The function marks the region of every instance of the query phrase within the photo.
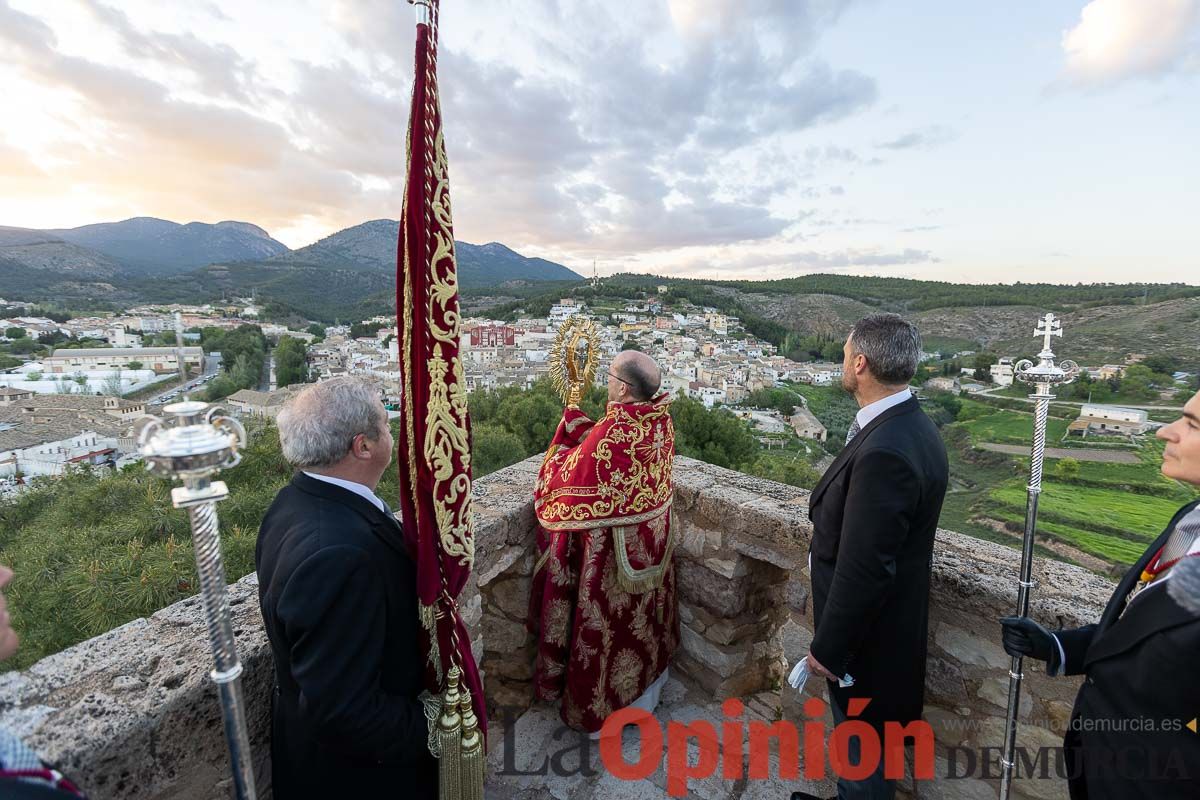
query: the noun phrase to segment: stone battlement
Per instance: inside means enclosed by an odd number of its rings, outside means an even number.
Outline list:
[[[191,598],[45,659],[23,672],[0,675],[0,722],[78,781],[93,798],[178,798],[204,800],[228,796],[227,761],[215,691],[207,678],[210,656],[199,598]],[[806,651],[811,631],[807,576],[801,573],[811,532],[806,512],[808,492],[680,457],[676,462],[676,504],[681,538],[676,552],[683,638],[671,672],[707,697],[780,697],[766,714],[800,720],[794,691],[779,688],[788,665]],[[1009,548],[940,530],[934,562],[926,716],[942,745],[999,746],[1003,737],[1009,659],[1000,648],[998,619],[1015,608],[1018,554]],[[476,570],[461,599],[493,716],[492,748],[504,739],[498,721],[530,707],[533,644],[524,627],[534,536],[531,491],[538,461],[535,457],[476,481]],[[230,586],[260,795],[269,796],[268,736],[270,656],[258,611],[256,578],[252,574]],[[1074,626],[1098,619],[1113,585],[1079,567],[1038,559],[1032,615],[1048,626]],[[1027,663],[1020,741],[1030,747],[1058,746],[1078,681],[1047,678],[1039,666]],[[995,781],[964,780],[938,787],[938,797],[995,797]],[[1017,783],[1022,797],[1065,798],[1065,786],[1051,780]],[[715,790],[715,796],[756,797],[743,783]],[[489,796],[505,796],[511,785],[493,776]]]

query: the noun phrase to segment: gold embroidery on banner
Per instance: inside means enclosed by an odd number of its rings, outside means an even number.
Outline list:
[[[434,249],[430,262],[429,318],[431,335],[435,342],[428,364],[430,384],[423,457],[432,471],[434,511],[442,549],[446,556],[457,559],[466,570],[473,565],[474,545],[471,533],[471,504],[469,426],[464,374],[461,362],[457,357],[448,359],[443,354],[443,345],[450,349],[459,345],[460,319],[457,309],[457,279],[444,137],[439,129],[434,142],[433,175],[434,189],[430,212],[437,229],[432,232]]]

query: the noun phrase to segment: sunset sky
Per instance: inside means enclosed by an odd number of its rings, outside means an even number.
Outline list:
[[[648,271],[685,277],[761,278],[833,271],[963,281],[1200,281],[1200,0],[1042,0],[1012,4],[936,0],[648,0],[636,3],[589,0],[442,0],[442,88],[457,237],[476,244],[495,240],[586,272]],[[413,10],[402,0],[163,1],[0,0],[0,225],[49,228],[151,215],[181,222],[235,219],[256,223],[293,248],[368,219],[399,216],[413,44]]]

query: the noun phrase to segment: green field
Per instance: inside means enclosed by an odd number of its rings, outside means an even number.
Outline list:
[[[1039,510],[1040,517],[1048,521],[1055,521],[1083,529],[1106,533],[1133,540],[1147,541],[1156,537],[1181,504],[1173,499],[1142,495],[1137,493],[1094,488],[1060,483],[1049,480],[1043,482]],[[1026,489],[1018,485],[1006,485],[992,490],[989,496],[992,501],[1011,509],[1024,510],[1026,502]]]
[[[1077,410],[1060,406],[1054,410],[1065,415],[1048,419],[1047,446],[1056,447],[1119,450],[1136,454],[1140,463],[1120,464],[1079,461],[1077,473],[1068,477],[1056,473],[1060,459],[1047,458],[1039,511],[1038,534],[1040,542],[1058,541],[1119,568],[1135,561],[1181,506],[1196,496],[1195,490],[1160,475],[1162,443],[1150,436],[1116,442],[1062,438]],[[938,525],[943,528],[1017,548],[1024,521],[1029,458],[977,450],[977,444],[993,443],[1029,446],[1031,442],[1034,418],[1030,410],[999,408],[996,400],[963,398],[955,422],[942,428],[950,463],[951,481]],[[831,439],[842,434],[857,409],[852,399],[836,387],[815,387],[799,384],[788,387],[806,398],[810,409],[829,428]],[[1038,555],[1064,561],[1072,560],[1039,544],[1035,547]]]
[[[997,410],[963,423],[975,443],[989,443],[1027,445],[1031,443],[1033,430],[1034,418],[1031,413]],[[1068,421],[1058,418],[1048,418],[1046,436],[1047,444],[1056,444],[1063,439],[1066,433]]]
[[[1079,461],[1077,473],[1068,478],[1057,474],[1059,459],[1047,458],[1039,511],[1038,536],[1057,540],[1117,566],[1131,564],[1158,534],[1180,506],[1195,497],[1195,490],[1160,475],[1162,443],[1151,437],[1138,437],[1134,442],[1106,443],[1073,439],[1060,441],[1067,420],[1049,419],[1047,445],[1099,449],[1120,449],[1138,455],[1137,465]],[[974,451],[966,453],[950,449],[952,484],[940,525],[991,540],[1013,543],[1017,540],[983,523],[986,519],[1000,522],[1016,533],[1023,530],[1029,458]],[[965,399],[956,423],[943,430],[961,429],[968,434],[970,445],[993,443],[1028,445],[1032,437],[1033,416],[1019,411],[999,410],[983,402]]]

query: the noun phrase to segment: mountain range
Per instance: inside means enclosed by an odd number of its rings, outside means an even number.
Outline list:
[[[340,231],[294,251],[252,223],[232,221],[181,224],[148,216],[66,229],[31,229],[0,226],[0,282],[5,297],[66,304],[189,301],[193,302],[254,292],[263,300],[277,302],[320,317],[346,315],[372,304],[390,305],[394,282],[398,221],[375,219]],[[456,241],[460,285],[465,289],[529,282],[582,280],[579,275],[558,263],[522,256],[499,242],[479,245]]]

